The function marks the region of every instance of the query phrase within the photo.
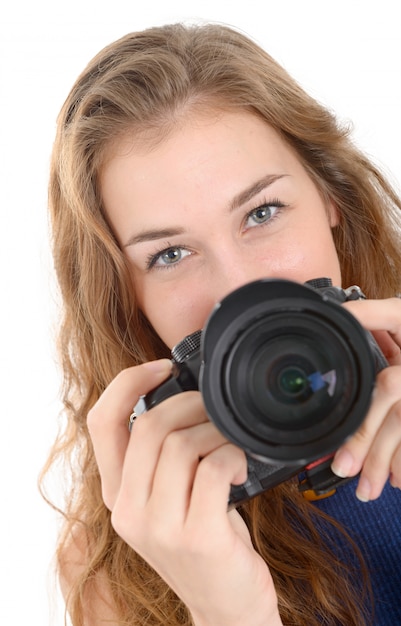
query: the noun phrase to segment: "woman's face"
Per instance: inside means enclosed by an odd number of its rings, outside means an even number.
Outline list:
[[[102,171],[101,186],[105,209],[122,249],[129,260],[139,305],[161,338],[170,348],[188,334],[202,327],[215,304],[231,291],[252,280],[269,277],[289,279],[300,282],[323,276],[330,277],[335,285],[341,285],[340,268],[331,230],[338,220],[334,205],[327,206],[293,151],[270,126],[252,114],[243,111],[209,115],[193,115],[184,120],[166,139],[151,149],[136,149],[129,137],[119,143]]]

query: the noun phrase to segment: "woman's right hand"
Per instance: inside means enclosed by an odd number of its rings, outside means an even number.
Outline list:
[[[130,435],[127,423],[128,417],[139,398],[161,383],[170,374],[171,364],[166,358],[124,370],[118,375],[105,391],[88,415],[88,425],[101,477],[104,502],[112,513],[112,523],[117,533],[153,567],[188,607],[197,626],[277,626],[282,624],[278,611],[276,594],[271,576],[266,564],[253,548],[248,529],[236,510],[227,511],[230,485],[245,482],[247,469],[245,454],[225,439],[207,418],[200,393],[195,391],[181,393],[166,400],[137,418]]]

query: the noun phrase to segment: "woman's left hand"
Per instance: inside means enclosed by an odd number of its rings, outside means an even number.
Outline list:
[[[332,466],[333,472],[342,477],[351,477],[360,473],[356,495],[361,501],[369,501],[379,497],[388,478],[393,486],[401,489],[401,298],[392,298],[384,300],[362,300],[349,302],[344,305],[375,338],[388,362],[389,366],[378,374],[370,408],[361,428],[336,452]]]

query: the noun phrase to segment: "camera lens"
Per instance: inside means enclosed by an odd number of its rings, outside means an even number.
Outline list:
[[[238,414],[238,420],[244,428],[281,443],[293,441],[295,431],[297,443],[319,436],[323,427],[322,415],[328,416],[338,402],[344,402],[344,393],[348,386],[340,371],[340,367],[348,370],[352,368],[342,341],[327,341],[333,331],[317,320],[295,313],[290,315],[274,314],[267,319],[259,320],[240,334],[231,346],[225,364],[224,390]],[[350,377],[356,373],[349,371]]]
[[[375,375],[375,367],[366,332],[349,312],[337,303],[326,300],[312,288],[287,281],[266,280],[248,284],[225,298],[210,317],[202,335],[203,360],[200,376],[200,387],[209,417],[226,437],[257,458],[288,463],[306,463],[334,451],[361,424],[369,406]]]

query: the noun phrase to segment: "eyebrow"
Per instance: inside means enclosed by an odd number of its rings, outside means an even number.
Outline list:
[[[285,174],[270,174],[265,176],[257,181],[253,183],[234,197],[230,204],[230,212],[235,210],[247,202],[260,192],[278,180],[286,176]]]
[[[251,184],[251,185],[236,195],[231,201],[229,205],[229,212],[235,211],[238,208],[250,200],[256,195],[278,180],[288,175],[285,174],[269,174]],[[164,239],[178,235],[184,234],[185,229],[181,227],[174,227],[170,228],[154,229],[145,230],[129,238],[127,242],[122,247],[127,247],[148,241],[152,241],[160,239]]]

